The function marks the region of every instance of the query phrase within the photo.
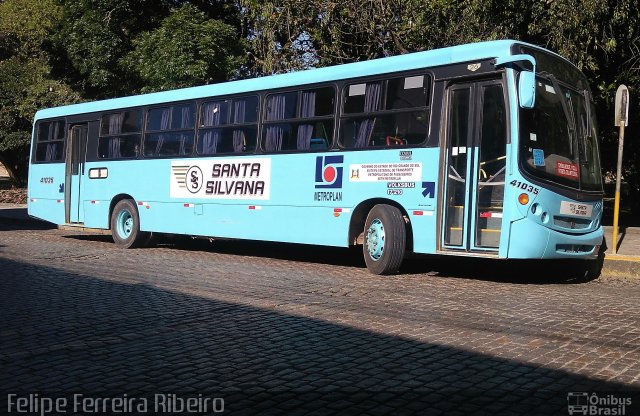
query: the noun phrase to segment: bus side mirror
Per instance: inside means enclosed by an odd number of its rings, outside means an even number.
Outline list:
[[[535,85],[536,61],[533,56],[525,54],[519,54],[500,57],[495,59],[495,67],[498,68],[505,66],[516,69],[520,69],[518,84],[518,98],[520,108],[530,109],[534,107],[535,103]]]
[[[535,103],[535,72],[525,70],[520,72],[518,84],[518,98],[520,107],[526,109],[530,109],[534,107]]]

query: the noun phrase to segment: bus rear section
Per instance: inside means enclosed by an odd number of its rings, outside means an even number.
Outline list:
[[[65,145],[69,139],[64,119],[60,119],[36,123],[33,134],[34,143],[31,149],[31,159],[28,182],[28,215],[57,224],[62,224],[79,220],[81,176],[78,170],[67,169],[67,152],[73,149]],[[78,157],[80,149],[76,149],[74,156]],[[73,208],[70,202],[73,201]]]

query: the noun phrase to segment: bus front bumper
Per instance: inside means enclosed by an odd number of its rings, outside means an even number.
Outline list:
[[[602,227],[585,234],[569,234],[550,229],[525,218],[511,223],[509,244],[507,258],[518,259],[568,259],[572,258],[593,259],[597,258],[600,247],[603,243],[604,232]]]

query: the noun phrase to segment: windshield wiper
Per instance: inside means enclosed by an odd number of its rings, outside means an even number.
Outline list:
[[[584,96],[586,119],[586,123],[585,130],[583,135],[584,147],[584,159],[583,164],[588,166],[589,162],[589,155],[587,151],[587,145],[593,137],[592,132],[593,127],[592,124],[593,122],[591,118],[592,117],[591,110],[591,98],[590,93],[588,89],[584,89],[582,92],[583,98]]]
[[[582,93],[585,101],[586,121],[586,129],[585,138],[592,138],[592,130],[591,97],[590,93],[588,89],[584,89]]]

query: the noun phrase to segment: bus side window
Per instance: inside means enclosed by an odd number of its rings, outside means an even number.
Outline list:
[[[203,103],[200,112],[200,123],[196,150],[199,155],[208,155],[232,153],[246,153],[255,151],[257,139],[257,122],[258,96],[249,96]]]
[[[194,145],[195,107],[193,104],[181,104],[168,107],[155,108],[148,110],[147,125],[143,146],[144,152],[144,156],[150,157],[159,156],[182,156],[192,154]]]
[[[333,87],[321,87],[315,89],[268,95],[266,101],[264,120],[264,132],[262,140],[263,147],[267,152],[320,150],[327,149],[331,146],[333,134],[333,115],[335,91]]]
[[[347,148],[387,147],[422,144],[426,139],[428,132],[428,79],[425,75],[394,78],[387,80],[348,85],[343,92],[343,102],[342,127],[340,137],[340,144]],[[381,97],[386,97],[383,103]]]
[[[101,134],[98,145],[98,157],[102,159],[110,159],[133,158],[137,157],[139,152],[139,148],[141,125],[141,112],[136,109],[102,115],[101,128]]]
[[[52,121],[48,122],[40,122],[37,131],[37,140],[35,152],[35,162],[52,162],[64,160],[65,125],[64,121]]]

